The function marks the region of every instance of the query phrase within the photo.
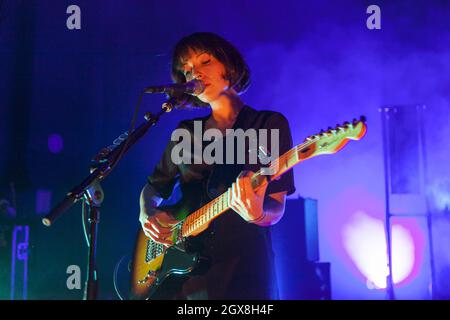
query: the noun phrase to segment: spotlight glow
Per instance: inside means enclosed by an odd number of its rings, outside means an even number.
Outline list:
[[[56,154],[61,152],[63,148],[63,138],[58,134],[50,134],[48,138],[48,148],[51,153],[55,153]]]
[[[373,218],[361,211],[357,211],[353,216],[350,221],[343,229],[342,234],[345,248],[351,258],[359,270],[366,278],[367,287],[371,289],[375,288],[380,289],[386,288],[386,277],[388,273],[386,242],[384,224],[382,220]],[[415,247],[413,238],[410,232],[405,228],[398,224],[392,224],[392,254],[393,282],[397,284],[402,282],[412,273],[415,262]]]

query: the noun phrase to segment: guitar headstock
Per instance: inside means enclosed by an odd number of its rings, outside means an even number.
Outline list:
[[[362,115],[359,120],[355,119],[351,122],[346,122],[342,125],[338,125],[334,128],[330,128],[326,131],[322,131],[318,134],[309,137],[305,139],[305,142],[311,141],[315,146],[313,154],[310,154],[310,156],[322,154],[331,154],[335,153],[341,149],[351,140],[359,140],[365,135],[367,128],[366,123],[366,118]]]

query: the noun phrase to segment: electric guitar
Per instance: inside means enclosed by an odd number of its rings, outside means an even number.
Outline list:
[[[173,278],[189,276],[201,263],[203,258],[195,251],[190,248],[190,239],[194,238],[207,229],[212,221],[230,209],[228,201],[231,187],[199,208],[193,208],[192,202],[181,201],[173,206],[161,209],[172,213],[180,222],[173,227],[172,239],[174,244],[168,247],[153,241],[146,236],[140,227],[138,233],[131,268],[131,276],[130,299],[152,299],[158,296],[158,289]],[[263,173],[261,169],[251,177],[251,184],[254,190],[276,179],[300,162],[318,155],[335,153],[341,149],[351,140],[359,140],[364,136],[366,129],[365,118],[361,116],[361,120],[355,120],[351,123],[347,122],[334,128],[309,137],[301,144],[294,147],[270,163],[271,174]]]

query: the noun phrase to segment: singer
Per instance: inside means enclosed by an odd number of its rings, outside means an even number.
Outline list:
[[[195,161],[175,165],[171,158],[171,152],[175,142],[169,141],[159,163],[154,168],[141,192],[139,221],[146,236],[154,241],[168,247],[173,245],[172,228],[181,218],[162,207],[162,201],[170,198],[175,188],[179,188],[182,196],[195,210],[203,205],[205,198],[213,199],[230,188],[229,198],[232,209],[215,219],[204,232],[192,238],[192,247],[204,257],[203,267],[183,278],[183,281],[161,288],[160,298],[169,299],[277,299],[278,295],[270,236],[270,226],[276,224],[283,216],[286,196],[293,193],[295,189],[292,169],[280,178],[254,192],[249,176],[260,168],[260,164],[199,164]],[[242,56],[234,46],[222,37],[213,33],[199,32],[182,38],[173,49],[171,76],[176,85],[198,79],[203,84],[201,92],[191,94],[181,93],[176,96],[180,108],[210,108],[209,116],[181,121],[177,128],[184,128],[193,133],[192,143],[200,143],[203,149],[209,143],[194,135],[194,121],[201,122],[203,130],[214,128],[225,134],[226,129],[279,129],[279,153],[283,154],[293,146],[288,120],[277,111],[259,111],[245,104],[240,96],[250,85],[250,71]],[[259,152],[259,157],[270,156],[270,150],[247,150],[234,152]]]

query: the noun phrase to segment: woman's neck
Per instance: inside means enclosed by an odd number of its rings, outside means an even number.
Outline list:
[[[242,108],[243,108],[244,104],[237,94],[233,93],[227,94],[222,94],[219,98],[214,101],[210,103],[211,109],[212,110],[210,119],[217,123],[233,123],[236,119],[237,116]]]

